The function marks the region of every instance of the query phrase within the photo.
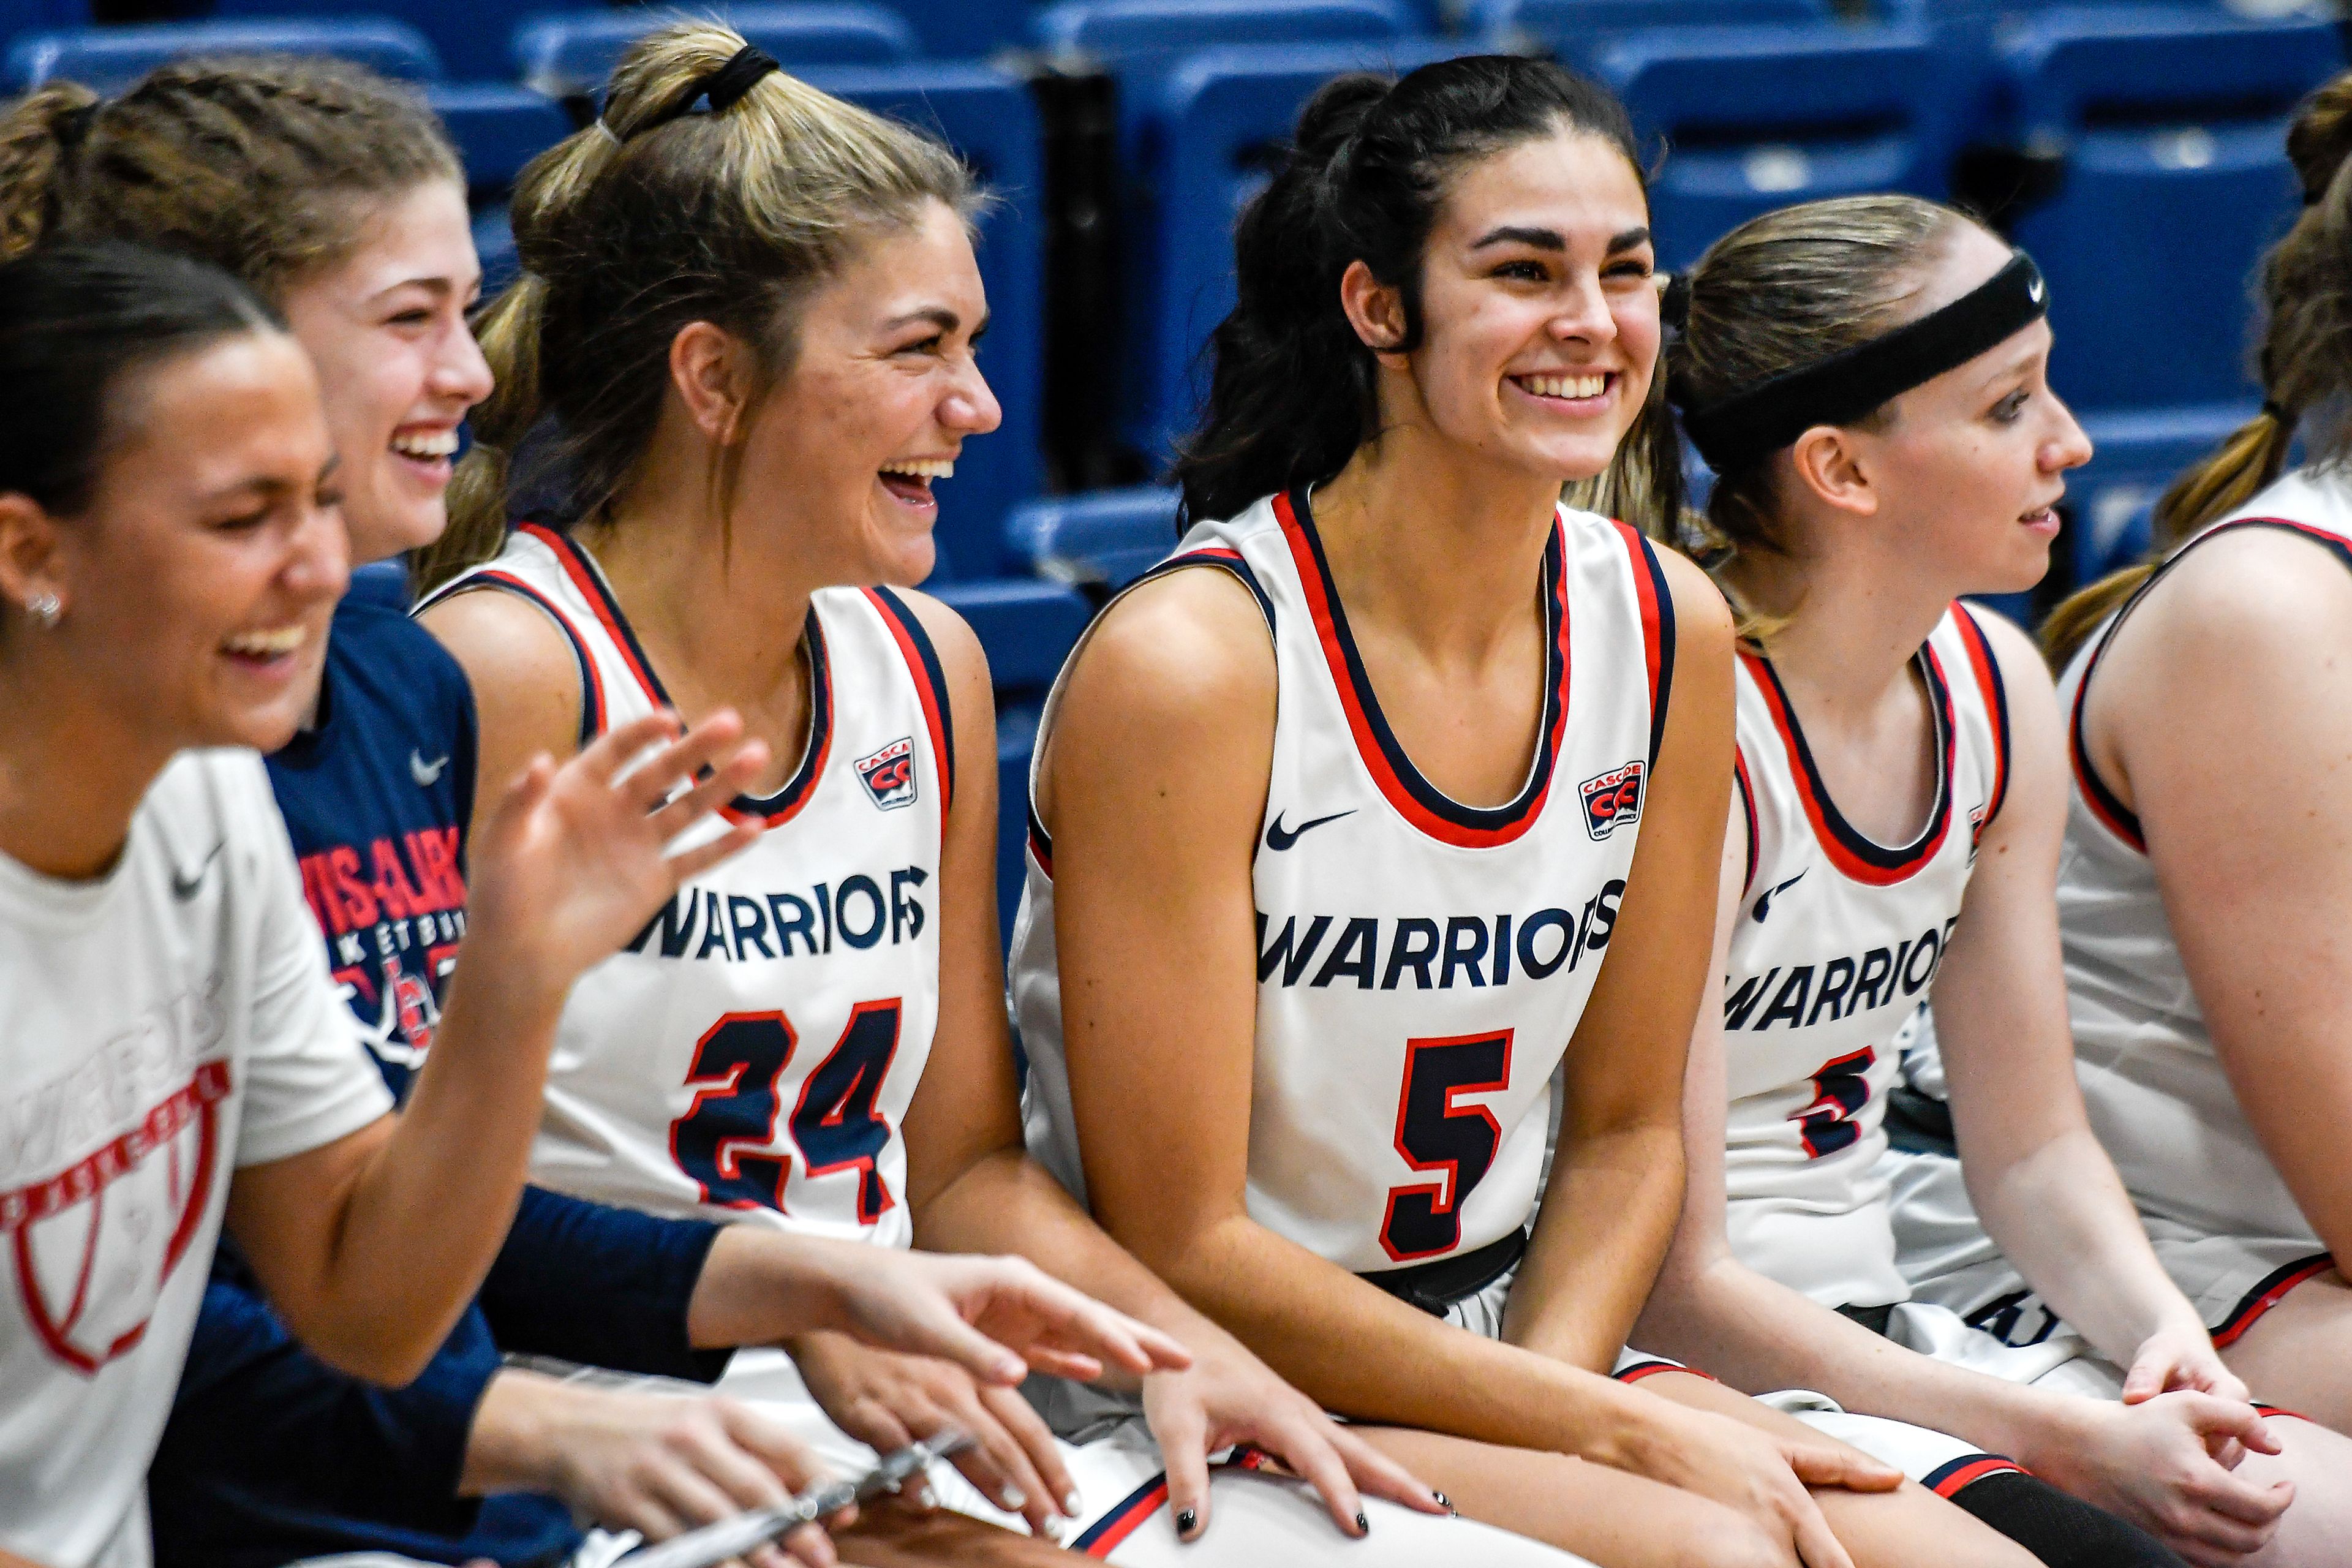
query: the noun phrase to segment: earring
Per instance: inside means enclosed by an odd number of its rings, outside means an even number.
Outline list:
[[[31,596],[26,603],[26,613],[45,630],[54,628],[61,618],[62,607],[61,599],[53,592],[45,590]]]

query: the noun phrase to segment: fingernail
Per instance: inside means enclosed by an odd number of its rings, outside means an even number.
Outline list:
[[[1360,1510],[1355,1516],[1355,1521],[1360,1533],[1369,1533],[1369,1522],[1365,1513]]]
[[[1002,1507],[1008,1511],[1018,1511],[1024,1508],[1026,1500],[1025,1494],[1016,1487],[1007,1483],[999,1494],[999,1500]]]
[[[917,1494],[916,1500],[919,1508],[926,1510],[935,1510],[939,1505],[939,1500],[934,1489],[927,1482]]]
[[[1180,1538],[1190,1542],[1197,1529],[1197,1513],[1190,1508],[1178,1510],[1175,1521]]]
[[[1450,1515],[1458,1515],[1458,1511],[1447,1495],[1442,1491],[1433,1489],[1431,1494],[1434,1500]]]
[[[1063,1512],[1073,1521],[1082,1516],[1083,1500],[1079,1491],[1074,1489],[1062,1499]]]

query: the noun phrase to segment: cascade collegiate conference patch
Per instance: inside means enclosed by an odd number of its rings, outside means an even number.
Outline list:
[[[892,810],[914,804],[917,790],[911,737],[903,737],[855,762],[856,772],[874,803],[880,809]]]
[[[1586,827],[1592,840],[1604,840],[1619,827],[1638,822],[1644,778],[1644,763],[1637,760],[1583,782],[1580,787]]]

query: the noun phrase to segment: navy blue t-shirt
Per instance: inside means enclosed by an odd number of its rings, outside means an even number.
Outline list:
[[[570,1555],[583,1537],[555,1500],[511,1493],[476,1502],[455,1496],[474,1412],[506,1349],[709,1382],[725,1366],[725,1353],[694,1352],[686,1342],[686,1310],[717,1227],[693,1221],[667,1221],[528,1188],[509,1237],[478,1297],[415,1384],[390,1392],[346,1376],[311,1357],[278,1320],[236,1249],[224,1240],[149,1488],[158,1568],[268,1568],[309,1555],[375,1550],[452,1564],[481,1556],[510,1568],[536,1568]],[[436,640],[407,619],[397,579],[368,568],[334,615],[317,724],[268,762],[334,973],[395,1096],[430,1050],[466,917],[464,834],[475,794],[477,717],[465,673]]]

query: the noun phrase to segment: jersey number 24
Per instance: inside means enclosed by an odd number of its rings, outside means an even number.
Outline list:
[[[698,1039],[686,1085],[698,1090],[687,1112],[671,1125],[670,1146],[677,1166],[698,1184],[704,1202],[733,1208],[771,1208],[783,1213],[793,1155],[778,1140],[782,1079],[799,1041],[795,1030],[781,1011],[726,1014]],[[894,999],[856,1004],[837,1043],[803,1081],[789,1118],[789,1131],[811,1176],[857,1170],[856,1216],[862,1226],[875,1223],[895,1205],[877,1164],[893,1132],[875,1103],[898,1047],[901,1003]]]

